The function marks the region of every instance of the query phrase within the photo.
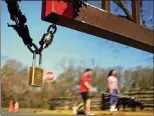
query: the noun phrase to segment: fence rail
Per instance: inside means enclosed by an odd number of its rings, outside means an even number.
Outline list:
[[[147,108],[148,110],[151,109],[151,111],[154,107],[154,88],[152,88],[154,87],[150,88],[146,90],[142,90],[138,88],[128,90],[123,94],[126,95],[135,97],[139,100],[140,100],[143,105],[144,105],[146,111]],[[91,109],[95,110],[99,110],[102,109],[102,110],[110,108],[109,107],[109,96],[105,95],[96,94],[98,95],[94,95],[96,96],[92,98],[91,107]],[[78,96],[76,100],[75,96],[72,100],[63,101],[64,100],[59,99],[57,102],[58,104],[58,102],[62,101],[64,102],[62,102],[59,104],[55,105],[56,109],[72,109],[73,106],[78,104],[82,102],[82,99]],[[50,103],[52,104],[52,100]],[[131,108],[126,108],[129,109]]]

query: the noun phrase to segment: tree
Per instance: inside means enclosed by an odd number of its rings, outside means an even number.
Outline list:
[[[154,26],[153,19],[154,21],[153,16],[153,9],[151,6],[148,10],[144,5],[145,0],[144,2],[144,0],[140,0],[140,13],[141,13],[140,17],[141,21],[141,25],[144,25],[142,26],[148,28],[152,30],[154,29]],[[129,1],[125,0],[127,1],[123,0],[113,0],[113,1],[119,8],[120,9],[124,12],[126,16],[124,17],[128,19],[128,20],[132,20],[132,17],[129,9],[130,5],[132,2],[131,0]],[[153,4],[153,1],[148,1],[152,3],[150,4]],[[146,18],[147,16],[148,14],[148,18]],[[115,8],[116,10],[118,9],[116,8]]]
[[[21,107],[36,108],[49,108],[49,104],[50,99],[65,97],[77,99],[80,94],[79,93],[79,86],[80,78],[83,73],[83,71],[85,68],[82,64],[77,66],[73,63],[71,63],[75,61],[71,60],[70,61],[69,60],[67,65],[66,62],[60,64],[63,68],[63,72],[59,75],[58,76],[56,80],[51,83],[44,82],[44,83],[43,87],[39,88],[35,88],[28,85],[28,68],[16,61],[11,61],[16,68],[13,68],[11,63],[7,63],[2,67],[3,71],[3,76],[1,84],[2,84],[2,107],[8,107],[10,97],[13,97],[21,103],[20,105]],[[129,69],[125,70],[120,66],[112,67],[112,69],[115,69],[118,73],[118,77],[121,85],[120,88],[124,90],[124,91],[130,88],[131,88],[131,84],[132,80],[134,80],[136,89],[137,88],[146,89],[151,87],[152,85],[153,87],[153,68],[151,67],[137,67],[133,69]],[[106,91],[108,89],[107,80],[107,76],[111,68],[102,68],[97,66],[93,68],[92,81],[92,85],[98,88],[98,89]],[[4,79],[4,71],[6,75]]]

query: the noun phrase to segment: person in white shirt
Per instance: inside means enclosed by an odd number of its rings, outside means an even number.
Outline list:
[[[118,104],[118,98],[114,95],[118,95],[116,94],[120,93],[120,91],[118,87],[118,80],[116,75],[117,75],[115,70],[111,70],[108,75],[108,79],[107,77],[109,91],[111,95],[110,98],[110,102],[109,100],[110,104],[110,111],[117,111],[116,106],[117,102]]]

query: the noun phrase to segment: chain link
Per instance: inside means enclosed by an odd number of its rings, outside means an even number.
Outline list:
[[[30,38],[30,37],[31,36],[27,36],[29,33],[28,28],[27,26],[27,31],[26,36],[27,37],[29,37],[29,38],[25,38],[25,34],[23,37],[22,34],[25,33],[23,27],[24,29],[25,24],[27,21],[26,16],[22,14],[22,13],[19,7],[18,2],[22,1],[20,0],[5,0],[7,4],[8,10],[9,11],[11,20],[15,21],[15,24],[17,24],[10,27],[15,27],[15,25],[17,29],[18,27],[18,31],[16,28],[16,30],[19,36],[23,39],[24,43],[25,43],[26,40]],[[39,50],[35,43],[31,42],[34,40],[31,39],[30,41],[26,42],[27,47],[30,51],[32,53],[40,54],[40,58],[42,59],[42,54],[41,54],[44,48],[46,48],[52,43],[55,32],[56,34],[57,29],[56,24],[52,24],[48,27],[47,32],[48,33],[45,33],[42,37],[41,41],[39,42],[40,46]],[[53,30],[50,29],[52,28]]]
[[[55,32],[56,34],[57,28],[55,24],[51,24],[48,28],[47,30],[47,34],[46,32],[42,37],[41,41],[38,43],[41,45],[39,49],[39,53],[41,53],[42,52],[44,48],[46,48],[52,43]],[[52,27],[53,30],[51,30]]]
[[[52,24],[48,27],[47,32],[50,33],[55,34],[57,30],[56,24]],[[51,31],[51,27],[53,30],[54,31]]]
[[[38,48],[32,41],[31,45],[27,44],[27,48],[32,52],[30,53],[35,53],[33,52],[37,53],[38,49]],[[32,48],[33,46],[34,50]]]

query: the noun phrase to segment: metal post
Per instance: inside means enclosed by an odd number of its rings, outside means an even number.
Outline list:
[[[140,25],[140,0],[132,0],[132,18],[133,22],[134,22],[139,25]]]
[[[51,90],[50,92],[51,86],[51,82],[48,82],[48,97],[50,100],[51,96]]]
[[[102,9],[106,10],[106,11],[110,12],[110,0],[102,0]]]

